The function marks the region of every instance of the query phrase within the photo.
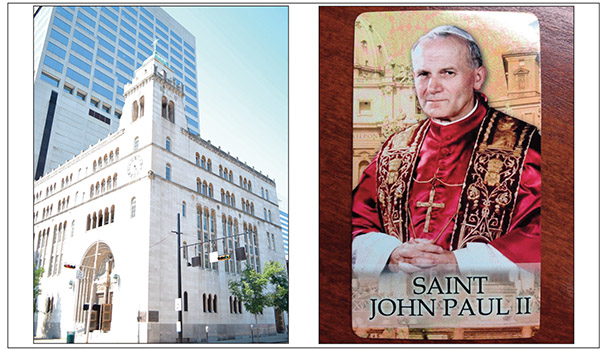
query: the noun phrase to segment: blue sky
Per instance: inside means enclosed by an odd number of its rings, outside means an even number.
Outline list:
[[[281,209],[287,207],[288,191],[288,7],[162,7],[166,11],[196,37],[196,43],[199,109],[201,138],[208,140],[276,181],[276,186]]]

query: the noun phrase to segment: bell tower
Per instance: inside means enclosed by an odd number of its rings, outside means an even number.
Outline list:
[[[176,79],[173,69],[156,51],[135,72],[132,81],[125,86],[125,102],[119,128],[131,133],[136,133],[143,145],[152,142],[159,144],[164,144],[165,134],[172,133],[182,128],[187,129],[188,125],[184,108],[184,85]]]

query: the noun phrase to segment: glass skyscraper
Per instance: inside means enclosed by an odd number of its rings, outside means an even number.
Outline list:
[[[280,210],[280,223],[282,228],[282,232],[283,242],[285,254],[286,259],[288,260],[288,213],[284,212],[285,211]]]
[[[125,6],[95,7],[67,6],[61,7],[45,6],[34,9],[34,177],[38,178],[117,130],[124,102],[124,85],[132,80],[133,73],[154,50],[154,41],[158,55],[166,60],[176,77],[185,86],[185,108],[189,131],[199,135],[199,117],[195,42],[195,37],[162,9],[154,7],[133,7]]]

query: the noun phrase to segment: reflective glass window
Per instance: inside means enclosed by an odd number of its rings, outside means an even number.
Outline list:
[[[69,67],[67,67],[66,76],[70,78],[84,86],[86,90],[89,86],[89,79]]]
[[[61,43],[65,45],[69,44],[68,43],[68,38],[54,29],[51,29],[51,31],[50,36]]]
[[[67,33],[70,33],[71,29],[71,26],[60,19],[56,17],[53,21],[53,24],[62,30]]]
[[[63,65],[61,63],[54,59],[46,55],[44,59],[43,64],[55,70],[60,73],[62,73],[63,69]]]
[[[110,100],[113,100],[113,93],[104,87],[100,85],[94,81],[92,85],[92,90],[103,96]]]
[[[78,42],[73,41],[71,44],[71,49],[72,51],[77,53],[91,61],[92,61],[93,58],[93,54],[87,49],[77,43]]]
[[[52,53],[63,59],[66,57],[66,51],[53,43],[54,42],[49,41],[48,43],[47,50]]]

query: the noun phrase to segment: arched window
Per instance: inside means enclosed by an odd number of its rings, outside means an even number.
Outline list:
[[[224,179],[228,179],[228,172],[227,168],[224,168]]]
[[[111,207],[110,222],[111,223],[115,222],[114,221],[115,205],[112,205]]]
[[[131,200],[131,206],[130,217],[133,218],[136,216],[136,197],[133,197]]]
[[[231,296],[229,296],[229,312],[232,313],[233,313],[233,297]]]
[[[242,188],[243,188],[243,178],[241,175],[239,178],[239,183]]]
[[[102,210],[99,210],[98,215],[98,227],[102,226],[103,224],[103,214]]]
[[[234,297],[233,302],[233,313],[237,313],[237,299],[238,298]]]
[[[144,96],[141,96],[139,100],[139,117],[143,117],[144,115]]]
[[[252,189],[251,181],[248,181],[248,191],[250,191],[251,193]]]
[[[168,106],[168,117],[170,121],[174,123],[175,119],[174,118],[174,103],[173,101],[169,101]]]
[[[182,310],[187,311],[188,311],[188,295],[187,291],[184,291],[183,296],[184,299],[183,300],[184,309]]]
[[[92,169],[93,167],[93,172],[96,172],[97,168],[97,164],[95,159],[93,162]]]
[[[231,169],[229,172],[229,181],[233,182],[233,173]]]
[[[117,185],[117,174],[118,173],[114,174],[113,181],[113,187],[114,189]]]
[[[106,180],[104,179],[102,180],[101,189],[101,193],[104,193],[106,189]]]
[[[105,166],[108,165],[108,158],[107,154],[105,154],[103,159],[104,161]]]
[[[250,203],[250,212],[253,216],[254,214],[254,207],[253,203]]]
[[[224,189],[221,189],[221,192],[220,201],[224,203],[225,200],[224,196],[225,197]]]
[[[268,190],[265,190],[265,199],[268,200],[269,200]]]
[[[92,217],[92,229],[95,229],[97,226],[97,216],[96,212],[93,212]]]
[[[171,180],[171,165],[167,163],[166,165],[165,172],[165,177],[167,180]]]
[[[197,190],[198,193],[201,193],[201,182],[200,178],[197,178],[196,182]]]
[[[112,183],[110,175],[107,179],[107,190],[113,189],[112,188]]]
[[[217,295],[214,295],[213,300],[213,312],[216,313],[217,313]]]
[[[208,195],[209,197],[213,197],[213,186],[210,182],[209,187],[209,191]]]
[[[99,157],[98,160],[98,167],[99,169],[102,168],[102,158]]]
[[[207,302],[207,306],[208,312],[212,312],[212,297],[210,293],[208,296]]]
[[[202,296],[203,312],[207,312],[207,296],[204,292]]]
[[[222,177],[223,177],[223,168],[220,164],[219,166],[219,176]]]
[[[264,189],[265,188],[261,187],[261,197],[264,198],[265,197],[264,193]]]
[[[109,154],[110,162],[114,162],[114,153],[111,151]],[[80,177],[79,175],[78,177]]]
[[[229,205],[230,205],[230,195],[228,191],[226,193],[226,204]]]
[[[186,207],[186,203],[184,200],[182,203],[182,216],[185,217],[186,215],[185,211]]]
[[[168,137],[166,137],[165,147],[167,151],[171,151],[171,139]]]
[[[200,166],[201,168],[205,168],[205,158],[206,157],[202,156],[200,162]]]
[[[204,195],[207,195],[207,184],[204,180],[202,184],[202,189],[201,193]]]
[[[116,148],[115,153],[115,158],[119,160],[119,148],[120,147]]]
[[[199,163],[199,159],[200,157],[198,152],[196,153],[195,154],[195,163],[198,167]]]
[[[167,119],[168,117],[167,109],[168,103],[166,96],[164,96],[162,97],[161,106],[161,114],[163,118]]]
[[[211,159],[208,159],[207,162],[207,170],[211,172],[211,166],[212,168]]]
[[[96,184],[96,190],[95,194],[98,195],[99,195],[100,191],[100,184],[98,181]]]
[[[86,231],[89,231],[91,226],[91,216],[92,215],[88,214],[86,224]]]
[[[268,209],[268,218],[269,222],[272,222],[271,213],[270,209],[269,211]]]
[[[267,212],[266,208],[262,209],[264,210],[264,220],[267,220]]]
[[[134,142],[134,151],[137,151],[139,148],[139,137],[135,137]]]
[[[105,208],[104,215],[104,223],[105,225],[109,224],[109,209],[107,208]]]
[[[242,199],[242,211],[246,212],[245,211],[245,202],[243,198]]]
[[[235,197],[233,193],[231,196],[231,206],[235,207]]]
[[[208,231],[209,230],[208,228],[209,212],[206,208],[204,211],[203,224],[203,229],[204,231]]]
[[[138,104],[136,100],[135,100],[132,105],[132,120],[133,122],[137,120],[138,116]]]

